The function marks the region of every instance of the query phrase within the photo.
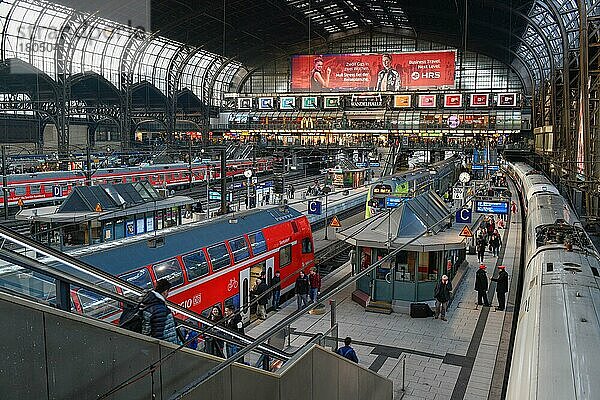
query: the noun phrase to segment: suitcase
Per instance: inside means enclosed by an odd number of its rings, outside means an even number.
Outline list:
[[[425,303],[411,303],[410,306],[410,314],[411,318],[425,318],[434,316],[434,314],[429,305]]]

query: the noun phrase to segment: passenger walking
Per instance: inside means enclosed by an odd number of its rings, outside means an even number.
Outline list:
[[[477,250],[478,260],[481,264],[484,260],[485,251],[487,244],[487,243],[486,239],[484,235],[480,235],[477,240]]]
[[[498,257],[499,255],[499,250],[502,244],[501,236],[499,234],[498,230],[496,229],[492,235],[490,241],[490,245],[492,249],[493,256]]]
[[[350,337],[346,337],[344,341],[345,345],[337,350],[336,353],[348,359],[357,363],[358,363],[358,359],[355,350],[350,346],[352,341]]]
[[[310,292],[310,298],[311,302],[316,302],[321,288],[321,278],[319,274],[317,273],[316,268],[312,268],[309,274]]]
[[[223,340],[205,336],[205,340],[207,353],[214,355],[218,357],[225,358],[224,345]],[[219,323],[223,319],[223,315],[220,308],[217,306],[213,306],[209,315],[208,319],[215,324]]]
[[[478,294],[478,305],[483,305],[487,307],[490,306],[487,295],[488,285],[488,279],[485,265],[481,264],[476,274],[475,289]]]
[[[309,282],[303,271],[300,271],[299,276],[295,283],[295,294],[296,292],[298,310],[304,307],[308,304]]]
[[[225,318],[228,319],[225,325],[226,327],[235,332],[242,334],[244,334],[244,328],[241,316],[239,313],[234,316],[234,309],[232,305],[225,307]],[[235,344],[231,343],[227,343],[227,358],[229,358],[239,351],[239,347]]]
[[[452,285],[449,281],[447,275],[443,275],[440,281],[437,282],[434,292],[435,304],[435,319],[441,316],[442,321],[448,321],[445,317],[448,303],[451,297]]]
[[[499,268],[499,273],[497,278],[493,278],[490,280],[497,282],[496,291],[499,305],[496,309],[500,311],[504,311],[505,309],[506,294],[508,291],[508,278],[509,280],[508,274],[505,270],[505,266],[501,265],[497,267]]]
[[[257,316],[264,321],[267,317],[266,308],[268,301],[268,296],[261,296],[268,291],[268,287],[265,279],[257,279],[255,287],[252,293],[258,298],[257,305]]]
[[[142,306],[142,333],[158,339],[165,340],[179,345],[180,343],[176,328],[175,320],[171,311],[166,304],[166,299],[172,284],[166,279],[159,279],[156,284],[155,289],[146,293],[141,302]]]
[[[273,307],[275,310],[279,310],[280,301],[281,289],[281,282],[280,271],[275,271],[275,275],[272,279],[271,284],[273,292]]]

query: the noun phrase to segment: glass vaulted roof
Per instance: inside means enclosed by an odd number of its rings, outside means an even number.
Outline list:
[[[346,31],[360,26],[369,25],[382,27],[409,28],[408,20],[404,11],[400,6],[401,2],[393,0],[285,0],[290,6],[294,7],[311,19],[312,23],[319,25],[328,33],[334,33]]]

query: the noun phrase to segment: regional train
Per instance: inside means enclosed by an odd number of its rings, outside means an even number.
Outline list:
[[[258,277],[264,271],[268,285],[277,270],[281,273],[281,290],[282,296],[291,289],[300,270],[307,271],[314,266],[314,251],[311,227],[307,217],[292,208],[271,208],[244,212],[215,219],[170,228],[160,231],[69,251],[68,254],[113,275],[118,276],[143,289],[151,289],[159,279],[166,278],[171,282],[172,288],[168,296],[169,300],[206,317],[214,305],[222,310],[229,305],[241,310],[244,321],[248,321],[250,316],[250,293]],[[98,299],[85,290],[72,291],[74,309],[78,311],[97,310],[93,317],[115,321],[119,316],[114,306],[109,306],[104,298]]]
[[[62,200],[70,194],[75,186],[84,185],[86,180],[85,171],[55,171],[23,174],[12,174],[7,176],[8,196],[9,206],[34,205]],[[91,185],[148,181],[154,186],[175,189],[189,185],[189,165],[184,163],[177,163],[173,164],[158,164],[154,165],[117,168],[106,168],[94,170],[91,179]],[[212,179],[220,179],[220,166],[219,162],[192,163],[192,181],[197,182],[205,180],[208,173]],[[243,175],[244,171],[253,168],[255,164],[252,160],[228,160],[226,176],[236,176]],[[256,173],[263,172],[272,168],[272,161],[266,158],[256,160]],[[0,208],[4,203],[4,197],[0,194]]]
[[[514,345],[507,394],[507,399],[519,400],[524,399],[597,399],[600,393],[600,382],[595,375],[600,365],[600,257],[574,211],[547,177],[527,164],[515,163],[508,166],[509,173],[517,184],[526,211],[525,253],[523,289]]]
[[[384,209],[396,207],[405,199],[417,196],[429,190],[434,190],[441,195],[450,190],[457,180],[460,172],[461,164],[461,160],[459,156],[455,155],[447,159],[433,164],[427,168],[420,168],[392,175],[384,178],[370,187],[367,197],[365,216],[367,219]]]

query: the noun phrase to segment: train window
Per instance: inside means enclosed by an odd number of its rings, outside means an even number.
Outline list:
[[[177,259],[170,259],[170,260],[153,265],[153,269],[156,279],[156,280],[163,279],[163,278],[168,279],[172,286],[173,287],[183,284],[183,276],[181,268],[179,263]]]
[[[253,254],[256,255],[264,253],[267,249],[266,242],[264,236],[261,232],[254,232],[256,233],[249,234],[248,237],[249,240],[251,245]]]
[[[44,193],[51,194],[53,193],[53,189],[51,188],[54,188],[50,185],[44,185]]]
[[[150,275],[147,269],[143,268],[135,271],[130,272],[121,276],[122,279],[132,284],[145,290],[153,289],[153,287]]]
[[[17,186],[15,189],[15,195],[18,196],[24,196],[26,193],[26,187],[22,186]]]
[[[198,250],[197,252],[186,255],[182,257],[183,263],[187,273],[188,279],[190,281],[194,280],[208,274],[209,270],[208,267],[208,263],[203,252]]]
[[[227,249],[224,243],[209,248],[207,249],[211,262],[214,271],[228,267],[231,265],[230,257]]]
[[[245,239],[243,237],[237,238],[229,241],[229,244],[234,257],[234,263],[248,259],[250,256],[248,246]]]
[[[29,186],[30,190],[30,194],[39,194],[41,191],[41,185],[31,185]]]
[[[279,260],[280,268],[284,267],[290,264],[291,263],[292,255],[292,248],[291,244],[290,244],[281,248],[279,252]]]
[[[296,222],[295,221],[291,221],[291,224],[293,232],[296,233],[298,232],[298,227]]]
[[[310,238],[308,237],[302,239],[302,253],[306,254],[308,253],[312,253],[313,251],[312,242]]]

